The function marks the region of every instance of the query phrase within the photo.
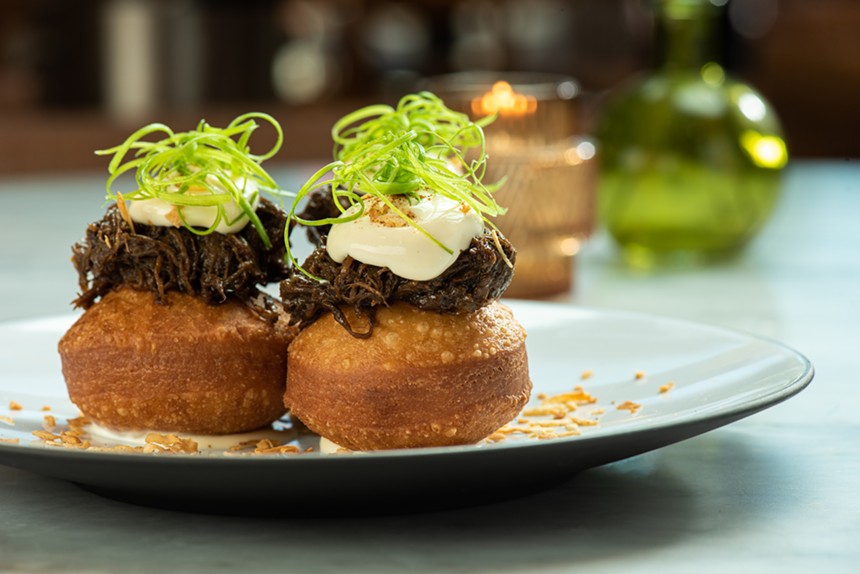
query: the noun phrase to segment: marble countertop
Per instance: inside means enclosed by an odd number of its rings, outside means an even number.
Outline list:
[[[816,380],[797,397],[735,424],[662,449],[582,473],[552,490],[482,507],[414,515],[332,519],[250,518],[195,515],[135,506],[98,497],[69,484],[0,466],[0,573],[313,571],[317,572],[664,572],[855,572],[860,562],[860,420],[857,407],[860,360],[855,349],[860,331],[860,162],[795,162],[787,172],[783,197],[771,222],[740,258],[728,263],[695,269],[637,272],[620,265],[609,241],[599,235],[578,255],[575,292],[558,300],[564,303],[656,313],[745,330],[782,341],[809,356],[816,368]],[[2,179],[0,185],[0,315],[2,321],[68,313],[76,285],[67,247],[80,237],[86,223],[101,216],[102,174],[63,177]],[[308,170],[294,168],[279,174],[279,181],[296,182]]]

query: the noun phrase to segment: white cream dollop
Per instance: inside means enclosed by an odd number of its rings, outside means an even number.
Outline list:
[[[481,234],[483,230],[483,221],[475,211],[465,204],[438,194],[425,194],[413,205],[402,195],[392,198],[396,206],[429,234],[453,252],[449,253],[417,229],[407,223],[377,198],[365,198],[365,214],[358,219],[333,225],[327,239],[327,252],[332,259],[340,263],[348,256],[363,263],[388,268],[395,274],[406,279],[424,281],[436,278],[455,262],[461,252],[469,246],[473,238]],[[356,204],[345,212],[344,217],[358,212],[361,206]]]
[[[129,201],[127,206],[129,215],[134,222],[151,226],[178,227],[183,225],[177,210],[182,209],[182,217],[189,226],[208,229],[216,221],[218,206],[178,206],[161,199],[153,198]],[[214,231],[224,234],[238,233],[246,226],[249,220],[237,203],[231,200],[221,205],[225,214]],[[252,180],[241,177],[234,180],[237,188],[241,190],[253,209],[257,208],[259,204],[258,185]],[[217,192],[227,193],[222,184],[211,174],[207,179],[207,183]],[[207,194],[211,191],[200,189],[200,194]]]

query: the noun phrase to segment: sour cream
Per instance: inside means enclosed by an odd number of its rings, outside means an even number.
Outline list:
[[[153,430],[133,431],[119,431],[98,424],[94,422],[90,422],[85,426],[85,430],[91,438],[101,445],[108,446],[126,445],[131,447],[147,445],[146,437],[152,433],[165,435],[174,434],[183,439],[190,439],[197,443],[198,447],[202,452],[211,451],[223,451],[240,444],[267,439],[271,440],[277,444],[282,444],[298,438],[296,431],[292,429],[281,431],[270,428],[242,433],[223,435],[200,435],[171,431],[157,431]]]
[[[342,447],[336,443],[324,437],[320,437],[320,442],[319,449],[322,454],[336,454],[340,452],[349,452],[348,450]]]
[[[423,281],[436,278],[455,262],[461,252],[469,246],[473,238],[481,234],[483,230],[483,221],[477,213],[465,204],[437,194],[428,194],[412,205],[405,197],[397,196],[392,199],[396,207],[432,236],[453,252],[449,253],[416,228],[407,223],[380,200],[372,197],[365,199],[365,214],[358,219],[333,225],[327,239],[327,252],[333,260],[340,263],[348,256],[363,263],[388,268],[395,274],[405,279]],[[346,211],[343,217],[355,214],[360,210],[360,205],[356,204]]]
[[[127,206],[130,217],[136,223],[154,226],[171,227],[182,227],[182,219],[190,226],[209,229],[215,221],[218,213],[218,206],[177,206],[158,198],[129,201]],[[224,214],[215,231],[224,234],[238,233],[246,226],[249,220],[238,204],[232,201],[221,204]],[[259,204],[258,187],[254,181],[238,177],[235,181],[236,187],[242,191],[254,210]],[[213,176],[209,176],[206,181],[217,192],[227,192],[218,180]],[[200,190],[199,195],[208,194],[209,190]],[[181,208],[182,218],[178,212]]]

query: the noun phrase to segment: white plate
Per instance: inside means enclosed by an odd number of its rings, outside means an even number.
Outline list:
[[[18,439],[18,445],[0,441],[0,463],[72,481],[103,494],[140,503],[221,512],[279,512],[281,507],[318,512],[321,498],[339,510],[384,511],[466,504],[523,493],[593,466],[628,457],[696,435],[767,408],[799,392],[812,380],[813,368],[804,356],[778,343],[743,333],[668,318],[540,303],[508,302],[529,332],[528,347],[534,403],[539,392],[552,396],[581,385],[599,401],[583,411],[583,416],[602,408],[598,426],[584,427],[580,436],[548,439],[514,438],[494,444],[339,455],[325,454],[226,456],[218,449],[198,455],[143,455],[47,447],[30,433],[42,428],[44,415],[52,414],[60,425],[78,413],[66,396],[56,343],[75,317],[69,316],[0,324],[0,415],[13,418],[15,426],[0,421],[0,439]],[[635,413],[616,408],[628,401],[641,406]],[[23,410],[9,411],[11,400],[23,406]],[[674,385],[668,392],[659,392],[668,382]],[[580,374],[592,371],[586,380]]]

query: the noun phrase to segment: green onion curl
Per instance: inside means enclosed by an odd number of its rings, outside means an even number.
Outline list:
[[[279,151],[284,141],[283,129],[274,118],[264,113],[252,112],[238,116],[224,128],[213,127],[202,119],[194,130],[176,133],[169,127],[160,123],[149,124],[134,132],[120,145],[107,149],[95,151],[96,155],[113,156],[108,166],[109,176],[106,184],[107,200],[118,201],[121,194],[123,200],[159,199],[176,206],[182,225],[191,232],[200,235],[211,234],[227,216],[223,205],[234,202],[252,224],[267,248],[271,248],[271,242],[250,201],[245,196],[245,187],[237,185],[237,180],[253,181],[259,189],[270,195],[280,197],[288,195],[260,165]],[[273,146],[263,154],[252,154],[248,143],[259,126],[257,119],[271,125],[278,136]],[[182,208],[186,206],[216,207],[217,211],[214,223],[207,230],[191,226],[186,222]],[[134,170],[137,189],[130,192],[114,191],[114,185],[119,177]],[[152,136],[161,136],[156,141],[144,140]]]
[[[372,105],[348,114],[336,122],[332,128],[334,161],[317,171],[298,192],[289,215],[290,220],[306,226],[320,226],[352,221],[364,215],[363,197],[372,197],[384,203],[397,215],[440,247],[451,253],[441,238],[435,238],[395,206],[389,196],[402,195],[415,203],[422,193],[438,194],[467,205],[483,218],[488,227],[496,228],[488,218],[504,214],[506,210],[497,204],[492,195],[503,183],[483,184],[488,156],[483,128],[496,118],[491,116],[473,123],[466,114],[449,109],[439,97],[428,91],[404,96],[396,106]],[[340,199],[345,198],[349,206],[361,204],[359,210],[351,215],[311,221],[296,216],[297,205],[306,195],[326,185],[331,185],[335,204],[341,213],[350,208],[342,205]],[[294,266],[309,277],[319,280],[301,267],[293,255],[287,240],[287,255]]]

